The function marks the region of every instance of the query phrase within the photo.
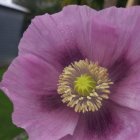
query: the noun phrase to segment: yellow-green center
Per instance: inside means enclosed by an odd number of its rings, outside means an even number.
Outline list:
[[[62,102],[67,104],[68,107],[74,108],[75,112],[84,112],[82,113],[88,112],[92,112],[97,111],[101,108],[103,104],[102,105],[103,100],[107,100],[109,98],[110,90],[110,85],[112,85],[111,79],[109,79],[109,75],[107,69],[98,65],[98,63],[95,63],[86,59],[84,60],[80,60],[70,64],[69,66],[65,67],[62,73],[59,77],[58,85],[58,89],[57,90],[60,95],[62,99]]]
[[[74,80],[74,88],[76,92],[80,95],[84,96],[88,96],[96,86],[96,83],[92,77],[87,74],[83,74],[76,78],[75,82]]]

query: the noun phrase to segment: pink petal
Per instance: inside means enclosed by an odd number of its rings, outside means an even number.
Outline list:
[[[28,109],[23,109],[26,107],[18,104],[18,107],[15,103],[14,109],[13,120],[16,125],[25,129],[29,135],[29,139],[32,140],[46,140],[44,139],[52,140],[59,139],[65,136],[65,135],[70,134],[72,135],[77,123],[78,119],[78,114],[77,114],[70,110],[66,108],[58,109],[51,112],[40,112],[37,110],[33,112],[30,107],[27,108],[30,108],[30,112],[29,113]]]
[[[27,54],[27,55],[17,57],[11,65],[8,70],[5,74],[3,78],[3,80],[1,84],[1,88],[8,96],[12,101],[14,106],[13,118],[13,122],[18,126],[24,128],[29,134],[30,140],[42,140],[47,139],[51,140],[58,139],[68,134],[73,134],[74,129],[77,123],[78,118],[78,114],[76,114],[68,108],[66,108],[63,106],[59,108],[56,108],[52,110],[48,110],[48,109],[47,103],[44,103],[44,101],[47,102],[47,96],[50,99],[48,96],[52,95],[59,99],[61,99],[56,96],[58,96],[57,92],[52,92],[58,88],[56,88],[59,74],[55,69],[55,68],[41,59],[40,59],[35,56]],[[51,104],[50,101],[48,104]],[[51,100],[52,102],[52,97]]]
[[[139,23],[137,19],[139,15],[134,13],[139,13],[139,8],[135,7],[135,8],[122,9],[118,8],[109,8],[98,12],[85,6],[69,6],[65,8],[64,7],[63,11],[56,14],[39,16],[35,18],[29,28],[25,33],[20,43],[20,54],[31,53],[55,65],[60,68],[62,64],[63,67],[76,60],[83,59],[87,58],[94,61],[98,61],[102,65],[107,67],[111,65],[121,56],[125,54],[129,47],[131,47],[130,40],[133,29],[135,22]]]
[[[83,42],[83,38],[85,41],[85,37],[87,37],[88,27],[91,21],[89,17],[93,16],[95,11],[91,9],[86,6],[81,7],[79,6],[67,6],[69,7],[63,9],[63,11],[56,14],[50,15],[46,14],[42,16],[39,16],[34,19],[26,32],[25,32],[23,37],[20,43],[19,49],[19,53],[20,55],[28,53],[33,54],[48,62],[53,64],[58,68],[60,68],[60,65],[65,66],[75,60],[83,59],[88,56],[88,45],[86,45],[86,42]],[[83,25],[79,26],[82,22]]]
[[[78,124],[76,128],[74,133],[73,140],[109,140],[139,140],[140,138],[140,132],[139,134],[140,128],[140,112],[135,111],[130,109],[121,107],[116,105],[111,105],[111,110],[113,122],[111,125],[111,127],[104,133],[100,133],[100,135],[99,135],[94,132],[92,134],[87,131],[88,129],[87,125],[86,124],[84,119],[82,118],[80,119]],[[108,109],[110,109],[109,107]],[[104,121],[106,121],[105,119]]]
[[[115,113],[115,114],[114,118],[120,127],[120,131],[118,131],[118,134],[110,136],[110,139],[108,140],[129,140],[127,139],[132,140],[139,140],[140,138],[140,132],[139,134],[140,128],[140,112],[138,111],[132,110],[124,107],[124,108],[120,106],[116,106],[118,105],[114,106],[113,105],[113,110]]]
[[[140,33],[138,26],[140,21],[140,9],[139,7],[125,8],[117,8],[113,7],[111,8],[105,9],[98,12],[97,16],[97,20],[93,22],[92,40],[93,48],[93,58],[98,61],[105,66],[109,66],[114,64],[117,59],[123,56],[127,56],[130,58],[129,62],[132,59],[138,58],[139,56],[138,46]],[[98,25],[97,27],[94,25]],[[95,31],[99,31],[95,33]],[[133,55],[136,54],[136,56]]]
[[[140,45],[139,41],[140,33],[140,29],[138,28],[140,21],[140,10],[139,6],[136,6],[132,7],[125,9],[122,8],[118,10],[119,11],[115,13],[115,9],[113,13],[113,9],[111,14],[108,10],[108,14],[106,16],[110,17],[113,23],[118,25],[124,32],[122,35],[122,40],[119,41],[120,46],[127,46],[127,48],[129,48],[127,53],[127,59],[132,63],[136,62],[139,58],[140,60],[140,54],[139,56],[140,49],[139,45]],[[115,16],[112,16],[112,12],[113,14]],[[113,18],[111,18],[111,17],[115,17]],[[104,12],[103,10],[102,12]]]
[[[118,28],[111,23],[109,19],[105,19],[105,16],[94,10],[86,6],[69,6],[65,8],[64,7],[63,11],[56,14],[50,15],[45,15],[36,17],[32,22],[32,23],[28,29],[25,33],[21,41],[19,46],[20,54],[29,53],[33,54],[43,59],[48,62],[52,63],[60,68],[61,63],[63,67],[76,60],[88,58],[94,61],[98,61],[101,64],[105,66],[109,65],[112,61],[107,60],[113,57],[116,50],[116,45],[118,41],[120,34],[120,29],[118,33]],[[118,58],[118,53],[117,56]]]
[[[9,95],[7,92],[8,96],[10,96],[12,99],[12,96],[21,97],[27,97],[42,94],[40,95],[44,95],[47,92],[45,91],[56,90],[57,88],[57,86],[58,78],[60,74],[55,68],[55,67],[50,64],[49,64],[35,56],[27,54],[28,55],[17,57],[10,66],[5,74],[4,74],[2,82],[2,86],[8,90],[9,90]]]
[[[139,69],[140,51],[140,44],[139,40],[140,36],[140,29],[138,28],[140,21],[140,10],[139,6],[133,6],[135,7],[127,8],[117,8],[113,7],[111,8],[105,9],[99,12],[98,17],[105,21],[102,23],[105,23],[109,21],[111,23],[108,25],[114,25],[111,27],[115,27],[115,32],[117,29],[117,33],[119,33],[119,37],[116,44],[114,49],[114,53],[111,54],[113,55],[109,55],[106,48],[104,48],[103,52],[106,52],[105,59],[103,60],[105,65],[107,64],[105,61],[108,59],[108,63],[109,68],[110,76],[114,83],[114,85],[112,89],[111,99],[115,102],[116,102],[124,106],[129,107],[136,110],[140,110],[140,103],[139,105],[140,96],[139,91],[140,93],[139,84],[140,75],[139,73],[140,67]],[[104,54],[100,50],[97,57],[100,57],[100,52],[102,56]],[[114,42],[114,39],[110,39],[110,41]],[[113,49],[113,46],[110,48]]]
[[[135,63],[137,64],[133,63],[135,64],[133,65],[129,68],[129,72],[126,77],[125,76],[123,80],[118,83],[114,84],[112,88],[112,94],[110,96],[111,99],[115,102],[123,106],[125,106],[133,109],[136,110],[140,111],[140,83],[139,85],[140,81],[140,72],[139,74],[140,68],[140,63]]]
[[[57,83],[58,79],[58,73],[53,66],[40,59],[35,56],[27,54],[28,55],[17,57],[10,66],[5,74],[4,73],[3,79],[1,83],[1,88],[12,101],[16,108],[20,107],[21,105],[20,109],[24,109],[24,113],[23,111],[22,113],[24,117],[27,112],[32,113],[33,113],[37,111],[41,108],[42,100],[40,100],[41,97],[53,94],[57,95],[57,93],[52,92],[48,92],[51,91],[56,90]],[[22,117],[21,120],[22,122]]]
[[[120,51],[116,54],[114,59],[110,60],[116,51],[116,49],[120,50],[120,48],[116,46],[122,31],[116,26],[107,18],[103,14],[92,9],[86,6],[68,6],[63,9],[63,11],[56,14],[50,15],[45,15],[36,17],[32,22],[32,23],[28,29],[25,33],[20,43],[19,49],[21,54],[30,53],[35,55],[43,59],[48,62],[54,64],[58,68],[64,67],[76,60],[88,58],[88,59],[99,62],[102,65],[106,66],[110,65],[121,55]],[[116,13],[119,10],[115,9]]]

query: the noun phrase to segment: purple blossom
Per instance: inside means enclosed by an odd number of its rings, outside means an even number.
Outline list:
[[[96,11],[86,6],[69,6],[64,8],[61,12],[51,15],[46,14],[41,16],[37,16],[24,34],[19,46],[19,55],[11,64],[4,76],[0,86],[1,88],[11,100],[14,106],[13,121],[16,125],[23,128],[28,132],[30,140],[140,140],[140,84],[140,40],[140,30],[139,26],[140,22],[140,7],[122,8],[116,8],[114,7],[99,11]],[[70,106],[67,101],[62,101],[63,92],[66,92],[63,87],[64,78],[65,74],[65,68],[69,67],[76,62],[81,62],[85,60],[92,62],[92,68],[101,69],[108,78],[103,77],[102,79],[107,82],[106,87],[102,87],[106,89],[98,88],[98,95],[102,96],[103,92],[105,92],[108,99],[98,98],[102,100],[101,104],[92,104],[99,107],[89,112],[90,108],[80,111],[75,111],[74,107]],[[80,72],[89,73],[92,75],[88,76],[85,76],[87,80],[87,86],[91,82],[94,86],[94,80],[92,81],[91,77],[94,76],[83,66],[86,61],[79,66],[74,65],[75,69],[81,67]],[[87,94],[86,88],[81,90],[78,86],[79,82],[82,78],[75,80],[77,86],[75,92],[81,91],[83,95]],[[69,77],[68,82],[73,81],[72,76],[73,72]],[[97,76],[95,81],[100,79],[100,74],[94,74]],[[71,93],[73,93],[75,88],[71,87]],[[109,85],[110,79],[114,84]],[[79,74],[76,70],[75,74],[76,76]],[[99,67],[94,64],[98,63]],[[81,103],[81,99],[77,101]],[[108,72],[105,72],[106,68]]]

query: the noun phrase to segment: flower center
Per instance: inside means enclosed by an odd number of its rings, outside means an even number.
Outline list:
[[[95,87],[96,85],[96,83],[92,77],[90,75],[86,74],[83,74],[79,76],[79,78],[78,76],[74,82],[74,86],[75,92],[76,90],[78,94],[82,96],[88,96],[89,94],[89,92],[90,94]]]
[[[61,95],[62,101],[62,102],[67,104],[67,106],[74,108],[75,112],[83,112],[83,113],[87,112],[92,111],[92,112],[97,111],[101,108],[103,100],[105,100],[109,98],[110,91],[109,89],[111,84],[113,84],[109,78],[109,76],[106,68],[100,66],[96,63],[91,62],[93,61],[88,61],[87,59],[85,60],[75,61],[75,62],[71,64],[67,67],[65,67],[61,75],[59,76],[58,87],[57,92]]]

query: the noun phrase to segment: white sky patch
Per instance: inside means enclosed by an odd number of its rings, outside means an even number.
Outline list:
[[[14,9],[24,12],[29,12],[29,10],[28,9],[18,5],[12,2],[12,0],[0,0],[0,5]]]

